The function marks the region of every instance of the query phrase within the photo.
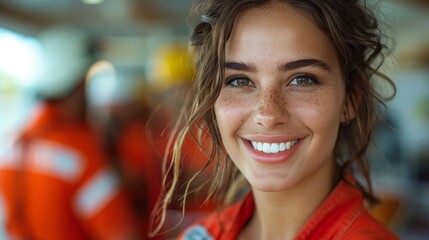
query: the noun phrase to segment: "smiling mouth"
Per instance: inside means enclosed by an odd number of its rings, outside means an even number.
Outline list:
[[[286,151],[292,148],[295,144],[299,142],[299,140],[294,140],[287,142],[271,143],[259,142],[253,141],[249,141],[255,150],[260,152],[269,153],[276,153]]]

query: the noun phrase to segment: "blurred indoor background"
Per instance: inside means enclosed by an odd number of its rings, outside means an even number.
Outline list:
[[[40,61],[43,57],[39,34],[52,27],[65,26],[79,29],[88,38],[87,45],[93,61],[106,60],[114,66],[117,79],[100,83],[96,78],[88,84],[88,99],[92,108],[92,121],[96,122],[106,114],[106,105],[116,105],[114,111],[124,114],[127,110],[117,109],[117,105],[130,102],[131,97],[150,113],[179,85],[190,80],[193,71],[181,72],[182,66],[170,66],[170,62],[183,58],[188,37],[196,19],[189,17],[192,0],[0,0],[0,152],[9,146],[19,131],[26,124],[37,109],[39,103],[35,92],[38,76],[41,72]],[[428,239],[429,233],[429,0],[372,0],[371,3],[382,10],[377,14],[387,35],[392,36],[395,48],[393,56],[389,56],[383,69],[397,84],[397,97],[388,104],[389,110],[380,109],[384,117],[376,129],[375,143],[379,149],[371,152],[371,161],[374,165],[375,187],[384,201],[382,207],[373,209],[373,214],[383,221],[403,239]],[[167,112],[172,119],[177,108],[177,101]],[[0,239],[4,239],[4,225],[0,225]],[[1,219],[2,205],[0,201],[0,224],[3,224]]]

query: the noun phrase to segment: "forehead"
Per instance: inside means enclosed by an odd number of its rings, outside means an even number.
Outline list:
[[[260,7],[247,9],[236,17],[233,30],[226,46],[226,58],[231,60],[231,58],[244,57],[252,55],[252,51],[260,50],[266,55],[278,55],[283,52],[284,57],[296,58],[297,57],[316,57],[336,61],[336,51],[329,37],[315,24],[313,19],[306,14],[285,3],[274,3]]]

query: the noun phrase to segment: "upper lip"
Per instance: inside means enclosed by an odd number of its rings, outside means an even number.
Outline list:
[[[261,142],[268,143],[272,143],[289,142],[295,140],[299,140],[303,138],[303,136],[288,136],[274,135],[254,134],[248,134],[250,135],[245,135],[241,136],[241,138],[249,141]]]

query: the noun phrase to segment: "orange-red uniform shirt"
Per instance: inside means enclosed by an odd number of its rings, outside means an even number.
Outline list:
[[[345,182],[341,181],[309,219],[295,238],[297,240],[330,240],[334,239],[349,240],[374,239],[383,240],[400,239],[396,236],[383,225],[370,216],[363,206],[363,201],[362,194],[356,189]],[[188,228],[179,238],[184,240],[198,239],[211,240],[209,239],[226,240],[237,239],[240,233],[255,211],[255,206],[252,194],[250,193],[246,197],[235,204],[219,213],[215,213]]]
[[[128,201],[115,175],[109,167],[93,133],[85,124],[73,124],[60,121],[56,117],[56,110],[49,105],[41,113],[34,123],[25,131],[23,141],[18,142],[0,157],[0,193],[5,208],[5,215],[7,231],[12,237],[32,239],[121,239],[129,233],[134,232],[135,223]]]

